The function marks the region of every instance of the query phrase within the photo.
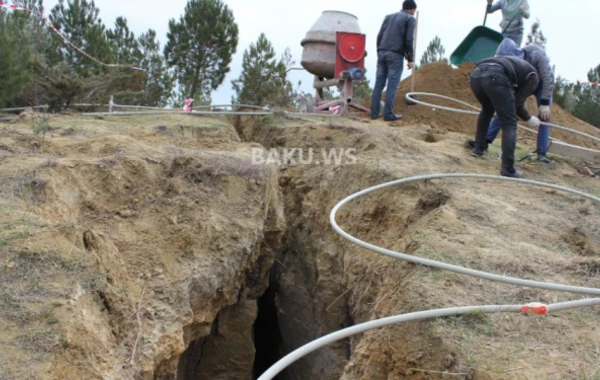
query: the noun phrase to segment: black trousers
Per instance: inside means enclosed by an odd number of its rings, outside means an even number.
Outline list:
[[[510,171],[514,169],[514,158],[517,135],[517,120],[515,98],[512,86],[502,67],[496,65],[482,64],[475,69],[470,78],[470,84],[472,91],[482,106],[482,109],[479,115],[477,124],[475,148],[482,151],[487,147],[487,143],[486,138],[491,119],[496,112],[502,131],[502,166]]]

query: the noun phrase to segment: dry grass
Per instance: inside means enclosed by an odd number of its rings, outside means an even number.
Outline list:
[[[44,190],[49,180],[38,177],[35,170],[22,170],[20,171],[16,171],[12,176],[0,178],[0,195],[18,198],[30,203],[41,204],[44,200]]]
[[[103,286],[102,276],[82,262],[66,259],[57,254],[50,252],[16,252],[9,256],[6,265],[0,271],[0,302],[3,306],[0,310],[0,316],[21,326],[27,325],[37,321],[46,320],[53,324],[52,316],[53,310],[60,305],[60,301],[68,298],[70,289],[53,287],[48,285],[54,281],[58,282],[67,278],[78,281],[84,289],[93,290],[100,290]]]

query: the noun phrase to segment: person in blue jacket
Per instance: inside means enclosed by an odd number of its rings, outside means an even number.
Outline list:
[[[523,59],[532,65],[538,73],[539,79],[539,84],[534,94],[536,98],[539,111],[539,119],[544,122],[550,123],[552,99],[555,83],[554,75],[547,55],[544,49],[534,44],[527,45],[522,48],[518,47],[510,38],[505,38],[497,49],[496,56],[514,56]],[[550,134],[550,127],[544,123],[541,123],[538,129],[537,146],[537,160],[546,163],[551,163],[547,156]],[[498,118],[494,117],[490,125],[487,136],[487,143],[491,144],[497,136],[501,128]],[[474,140],[470,140],[469,145],[474,148]]]
[[[528,0],[498,0],[492,4],[493,0],[488,0],[488,13],[493,13],[501,9],[503,17],[500,26],[504,32],[503,31],[503,36],[511,39],[519,46],[522,44],[524,32],[524,23],[523,19],[529,19],[530,15]]]

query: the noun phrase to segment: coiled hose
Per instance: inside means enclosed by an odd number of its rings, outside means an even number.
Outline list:
[[[433,179],[452,178],[473,178],[508,181],[548,188],[565,192],[580,196],[600,204],[600,198],[580,191],[557,185],[527,179],[468,173],[441,173],[435,174],[414,176],[385,183],[362,190],[347,197],[334,206],[330,213],[330,223],[337,233],[352,243],[375,252],[399,259],[423,265],[493,281],[534,288],[565,292],[600,296],[600,289],[574,286],[527,280],[511,277],[497,275],[406,254],[380,247],[361,240],[349,234],[340,228],[335,218],[340,208],[354,199],[384,188],[411,182]],[[533,308],[541,306],[537,313],[542,314],[564,310],[600,305],[600,298],[591,298],[574,301],[544,305],[540,304],[532,305],[488,305],[444,308],[410,313],[387,317],[355,325],[329,334],[308,343],[293,351],[278,361],[260,376],[257,380],[270,380],[290,365],[301,358],[318,349],[334,342],[369,330],[406,322],[455,315],[462,315],[476,312],[489,313],[509,312],[516,313],[529,313]],[[411,98],[412,95],[432,96],[454,101],[475,109],[473,105],[448,97],[436,94],[412,92],[407,94],[406,98],[418,104],[453,112],[478,115],[479,112],[463,110],[435,105]],[[596,137],[561,126],[549,124],[551,127],[582,135],[596,141],[600,142]]]

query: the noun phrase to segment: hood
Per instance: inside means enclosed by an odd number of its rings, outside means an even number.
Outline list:
[[[524,59],[525,55],[524,50],[519,47],[512,39],[508,38],[504,38],[503,40],[497,49],[496,56],[514,56],[519,58]]]

